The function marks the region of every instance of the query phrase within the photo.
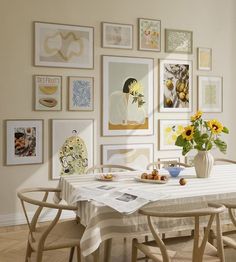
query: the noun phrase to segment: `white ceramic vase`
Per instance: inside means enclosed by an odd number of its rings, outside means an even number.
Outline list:
[[[210,176],[214,162],[214,159],[212,155],[209,151],[198,151],[197,155],[194,158],[194,163],[196,174],[198,178],[207,178]]]

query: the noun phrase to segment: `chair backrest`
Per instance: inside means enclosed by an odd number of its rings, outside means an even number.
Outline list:
[[[42,238],[44,241],[53,228],[57,223],[63,210],[72,210],[76,211],[78,207],[67,205],[57,204],[49,202],[47,202],[49,197],[50,192],[51,193],[55,194],[56,193],[60,193],[61,190],[56,188],[27,188],[21,190],[17,192],[17,196],[18,196],[21,202],[26,219],[29,228],[31,239],[34,243],[35,241],[35,236],[34,236],[36,229],[39,224],[38,224],[40,216],[41,215],[44,208],[56,210],[56,214],[54,218],[43,233]],[[33,215],[34,216],[30,216],[26,204],[33,205],[37,208],[36,209]],[[43,200],[38,200],[39,198],[40,196]],[[31,219],[29,218],[32,217]]]
[[[158,161],[150,163],[149,163],[146,168],[147,170],[154,169],[160,169],[162,164],[164,166],[162,167],[177,166],[190,167],[190,165],[176,161]]]
[[[168,211],[168,206],[161,208],[143,208],[139,210],[139,213],[147,216],[148,222],[149,227],[157,244],[160,249],[163,259],[163,261],[171,261],[168,255],[167,249],[164,243],[158,233],[157,222],[154,226],[153,217],[176,218],[185,218],[190,217],[194,218],[194,241],[192,253],[193,254],[193,258],[197,256],[198,260],[196,261],[202,261],[203,256],[206,245],[213,222],[216,221],[216,229],[217,247],[218,255],[224,262],[224,252],[222,240],[222,234],[220,222],[219,214],[225,211],[226,208],[222,205],[218,204],[211,204],[209,203],[207,207],[202,208],[177,210],[177,211],[173,210],[173,206],[171,206]],[[208,217],[207,226],[205,227],[202,239],[200,239],[200,217],[204,217],[202,216]]]
[[[104,165],[96,165],[87,169],[86,174],[92,173],[96,173],[113,172],[118,172],[127,171],[125,170],[130,171],[136,171],[135,169],[127,166],[111,164],[106,164]]]
[[[226,163],[236,164],[236,161],[230,159],[220,158],[215,158],[214,161],[215,164]]]

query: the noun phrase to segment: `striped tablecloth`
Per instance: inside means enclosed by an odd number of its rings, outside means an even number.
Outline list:
[[[229,165],[222,165],[214,166],[212,174],[210,178],[196,178],[194,168],[187,168],[180,174],[178,178],[170,178],[166,184],[155,184],[138,182],[134,178],[138,172],[127,172],[127,180],[112,182],[105,182],[97,181],[94,175],[74,175],[62,177],[59,185],[62,190],[61,198],[70,204],[70,200],[72,195],[75,191],[79,192],[80,187],[84,186],[99,185],[110,183],[116,183],[117,185],[151,192],[161,192],[165,194],[165,198],[149,204],[155,206],[172,206],[176,210],[183,205],[191,207],[195,207],[203,205],[210,201],[236,199],[236,165],[231,164]],[[107,206],[92,200],[93,201],[81,201],[77,202],[78,208],[78,213],[82,224],[86,226],[85,232],[81,240],[81,246],[82,254],[86,256],[92,253],[98,248],[102,241],[115,237],[136,236],[149,233],[146,217],[140,215],[136,212],[129,215],[122,214]],[[192,229],[192,224],[189,219],[177,219],[173,220],[164,218],[158,220],[158,227],[161,231],[166,232],[176,230]],[[179,185],[179,180],[182,176],[187,179],[187,183],[184,187]],[[222,223],[229,223],[229,219],[227,215],[223,215]]]

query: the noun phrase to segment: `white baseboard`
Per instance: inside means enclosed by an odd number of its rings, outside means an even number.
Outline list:
[[[11,213],[13,214],[8,214],[0,215],[0,227],[9,226],[11,226],[25,224],[27,223],[26,220],[24,213]],[[52,220],[55,216],[56,213],[51,210],[49,211],[51,212],[46,212],[40,217],[40,221],[42,222],[44,221],[48,221]],[[72,211],[63,211],[62,216],[61,214],[61,219],[66,219],[73,218],[75,217],[75,213]],[[29,212],[28,215],[29,215],[29,219],[31,219],[34,213],[35,212]]]

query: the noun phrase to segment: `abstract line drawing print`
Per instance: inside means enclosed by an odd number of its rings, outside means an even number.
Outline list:
[[[35,22],[35,65],[42,66],[64,67],[85,68],[93,68],[93,28],[91,27],[55,24]]]

